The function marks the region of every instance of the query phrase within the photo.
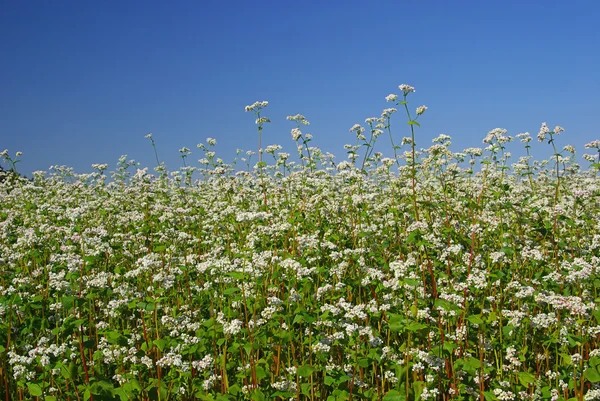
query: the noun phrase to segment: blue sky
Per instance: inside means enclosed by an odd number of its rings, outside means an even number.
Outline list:
[[[202,157],[195,145],[210,136],[217,139],[216,155],[231,161],[237,148],[256,151],[257,135],[253,117],[243,107],[257,100],[270,101],[265,113],[273,122],[264,129],[263,145],[279,143],[291,154],[295,149],[289,133],[293,125],[285,116],[300,113],[312,123],[305,131],[314,135],[312,144],[335,154],[339,162],[345,158],[344,144],[356,141],[348,129],[390,106],[383,98],[405,83],[417,88],[409,98],[411,108],[428,105],[417,133],[417,147],[427,147],[440,132],[453,136],[453,151],[479,145],[489,130],[497,127],[506,128],[511,136],[527,130],[535,136],[544,120],[551,127],[561,124],[566,130],[559,138],[558,145],[575,144],[581,156],[584,144],[600,137],[598,126],[600,82],[600,34],[597,28],[600,2],[593,0],[428,1],[212,1],[27,1],[4,1],[0,9],[0,149],[24,152],[18,170],[26,174],[55,165],[70,165],[80,172],[90,172],[92,163],[109,163],[112,169],[123,153],[149,167],[155,166],[153,150],[145,135],[152,131],[161,158],[171,170],[181,166],[178,149],[186,145],[193,151],[188,163]],[[410,135],[404,117],[397,113],[393,122],[397,138]],[[534,143],[534,155],[550,156],[549,145]],[[391,155],[387,138],[383,136],[375,149]],[[509,145],[515,155],[520,152],[520,144]]]

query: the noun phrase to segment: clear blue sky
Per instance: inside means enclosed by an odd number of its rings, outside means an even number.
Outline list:
[[[312,124],[305,131],[314,135],[313,145],[336,154],[338,161],[345,159],[344,143],[355,143],[349,128],[389,106],[383,98],[404,82],[418,89],[410,98],[411,108],[424,104],[428,106],[417,134],[417,147],[426,147],[440,132],[453,136],[453,151],[479,145],[489,130],[499,127],[508,129],[511,136],[527,130],[534,135],[545,120],[551,128],[560,124],[567,130],[559,138],[559,145],[575,144],[581,156],[584,143],[599,138],[600,82],[600,2],[596,0],[414,1],[217,1],[4,1],[0,5],[0,149],[24,152],[19,170],[26,174],[55,165],[70,165],[80,172],[90,172],[92,163],[109,163],[112,169],[123,153],[149,167],[155,165],[152,147],[144,135],[153,131],[160,157],[171,170],[180,167],[178,148],[186,146],[193,150],[189,162],[202,157],[195,145],[208,137],[217,138],[217,155],[231,161],[237,148],[256,150],[257,135],[253,116],[244,112],[244,106],[260,99],[271,102],[264,114],[274,121],[264,130],[263,145],[278,143],[292,154],[296,151],[289,134],[293,124],[285,120],[286,115],[303,113]],[[405,120],[397,113],[395,129],[397,137],[409,135]],[[549,156],[548,145],[535,143],[536,155]],[[378,149],[391,156],[386,137],[381,137]],[[515,155],[521,144],[510,144]]]

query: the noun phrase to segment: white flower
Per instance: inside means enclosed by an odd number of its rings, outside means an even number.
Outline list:
[[[417,106],[416,111],[417,115],[422,115],[428,108],[427,106],[423,105],[418,107]]]
[[[302,132],[297,128],[293,128],[291,131],[291,135],[293,140],[296,141],[302,136]]]
[[[398,95],[394,94],[390,94],[384,98],[388,102],[393,102],[397,101],[398,97]]]
[[[480,156],[483,154],[483,150],[480,148],[466,148],[468,149],[464,149],[463,152],[474,157]]]
[[[600,140],[597,140],[590,142],[584,145],[584,148],[587,149],[596,148],[600,148]],[[5,151],[6,153],[6,150]]]
[[[245,106],[245,111],[247,112],[257,110],[257,111],[268,106],[268,101],[257,101],[251,105],[249,105]]]
[[[148,133],[145,137],[145,138],[150,139],[152,139],[152,133]]]
[[[539,142],[543,142],[545,139],[547,134],[550,132],[548,127],[544,121],[541,126],[540,130],[537,136]]]
[[[108,164],[91,164],[92,168],[96,170],[103,171],[107,169],[108,168]]]
[[[298,114],[294,116],[287,116],[286,119],[290,121],[296,121],[304,125],[310,125],[309,121],[307,120],[306,119],[303,115]]]
[[[484,138],[483,142],[489,144],[490,144],[495,140],[502,143],[505,142],[509,142],[504,138],[511,138],[509,137],[504,137],[508,130],[501,128],[496,128],[488,132],[487,136]]]
[[[275,151],[281,150],[282,147],[279,145],[269,145],[265,148],[265,152],[274,155]]]
[[[524,132],[526,133],[521,133],[516,135],[517,138],[521,140],[521,142],[526,143],[530,142],[531,141],[531,137],[529,133],[530,132]]]
[[[401,84],[400,86],[399,84],[399,89],[403,92],[405,96],[412,92],[415,92],[415,88],[409,85],[405,84]]]
[[[440,134],[440,135],[432,140],[433,143],[442,143],[451,140],[451,138],[449,135],[445,134]]]
[[[362,133],[365,131],[365,128],[358,124],[354,124],[350,129],[349,132],[353,132]]]
[[[387,118],[391,117],[391,114],[397,112],[397,109],[395,108],[387,108],[382,111],[382,116],[383,118]]]

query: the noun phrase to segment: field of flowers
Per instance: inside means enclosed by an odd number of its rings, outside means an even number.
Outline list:
[[[239,152],[235,162],[226,165],[215,153],[216,139],[197,145],[202,157],[194,167],[186,163],[191,150],[181,148],[182,169],[169,173],[156,154],[157,166],[152,173],[123,156],[110,175],[107,165],[94,165],[95,173],[78,175],[68,167],[53,167],[29,180],[13,174],[18,158],[2,152],[7,172],[0,184],[0,400],[205,400],[329,400],[600,400],[600,217],[599,140],[585,145],[588,154],[576,157],[574,146],[559,147],[561,127],[550,129],[544,123],[536,139],[553,152],[549,160],[535,161],[527,155],[512,163],[507,147],[514,138],[495,128],[484,139],[483,147],[451,152],[449,135],[439,135],[428,148],[417,148],[414,134],[427,107],[409,108],[407,98],[415,89],[401,84],[399,94],[385,98],[394,106],[350,129],[357,143],[345,146],[349,158],[339,162],[310,144],[311,136],[303,131],[309,122],[301,115],[289,116],[298,155],[293,157],[277,145],[262,147],[261,136],[269,121],[263,114],[268,102],[257,102],[245,108],[256,117],[259,144],[256,152]],[[389,141],[394,154],[387,158],[374,149],[377,139]],[[529,156],[532,137],[528,133],[516,135]],[[408,120],[395,124],[398,109]]]

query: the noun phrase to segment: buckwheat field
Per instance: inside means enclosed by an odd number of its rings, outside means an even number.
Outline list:
[[[152,134],[146,135],[148,150],[156,155],[156,167],[148,169],[123,156],[113,169],[96,163],[92,174],[78,174],[66,166],[55,166],[26,180],[16,172],[21,153],[1,152],[4,170],[0,187],[0,399],[5,400],[67,401],[134,400],[312,400],[553,400],[600,400],[600,217],[599,140],[575,148],[568,144],[568,132],[542,124],[539,133],[511,135],[501,128],[490,130],[480,147],[451,152],[449,135],[439,135],[429,147],[418,135],[428,107],[409,105],[414,87],[400,84],[397,94],[386,96],[390,109],[350,128],[352,141],[339,159],[312,146],[306,117],[289,115],[293,155],[278,145],[262,146],[262,132],[268,128],[268,101],[247,105],[245,117],[256,121],[258,145],[254,151],[240,151],[229,165],[216,155],[217,139],[208,138],[194,151],[201,159],[192,161],[188,147],[180,150],[182,168],[169,172],[160,159]],[[529,156],[533,146],[551,156],[541,162]],[[526,155],[514,161],[510,148]],[[383,143],[389,154],[379,153],[376,143]]]

